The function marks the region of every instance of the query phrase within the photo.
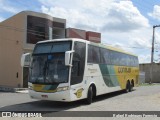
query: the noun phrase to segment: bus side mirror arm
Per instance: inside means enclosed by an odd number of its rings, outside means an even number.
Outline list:
[[[26,54],[22,54],[21,59],[21,67],[29,67],[30,66],[31,58],[31,54],[29,53],[24,53]]]
[[[66,51],[65,54],[65,65],[68,66],[72,66],[71,63],[71,55],[74,51],[75,50],[71,51]]]

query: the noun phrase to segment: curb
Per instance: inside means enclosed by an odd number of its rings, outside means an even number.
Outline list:
[[[28,93],[28,88],[14,88],[14,92],[19,93]]]
[[[19,90],[21,91],[16,91],[16,93],[21,93],[28,94],[28,90]]]
[[[27,88],[15,88],[4,86],[0,86],[0,92],[13,92],[26,91],[29,89]]]

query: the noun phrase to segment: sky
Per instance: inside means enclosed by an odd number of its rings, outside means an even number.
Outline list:
[[[67,27],[71,27],[76,28],[92,31],[100,32],[102,36],[102,43],[120,48],[138,55],[140,63],[150,63],[151,55],[151,48],[153,29],[153,25],[160,25],[160,0],[0,0],[0,22],[22,11],[27,10],[45,13],[55,17],[63,18],[67,20]],[[155,44],[154,62],[160,62],[160,28],[157,27],[155,30]]]

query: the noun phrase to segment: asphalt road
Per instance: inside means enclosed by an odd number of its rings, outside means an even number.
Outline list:
[[[122,91],[112,93],[103,95],[96,97],[91,105],[85,105],[84,100],[67,103],[62,102],[46,101],[36,100],[32,99],[25,93],[18,93],[0,92],[0,111],[48,111],[43,115],[45,116],[54,114],[59,113],[63,111],[160,111],[160,85],[155,85],[151,86],[143,86],[134,88],[134,91],[127,93],[125,93]],[[58,112],[52,112],[54,111],[60,111]]]

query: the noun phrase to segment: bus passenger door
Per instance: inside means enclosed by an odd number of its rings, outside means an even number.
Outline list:
[[[81,98],[82,96],[83,95],[78,95],[78,94],[80,90],[83,94],[83,88],[84,90],[83,86],[84,87],[82,83],[84,75],[85,61],[85,57],[86,47],[85,43],[79,42],[76,41],[74,44],[74,50],[75,52],[73,54],[72,64],[71,77],[71,82],[70,80],[71,87],[72,91],[73,89],[73,93],[72,95],[78,98]]]

